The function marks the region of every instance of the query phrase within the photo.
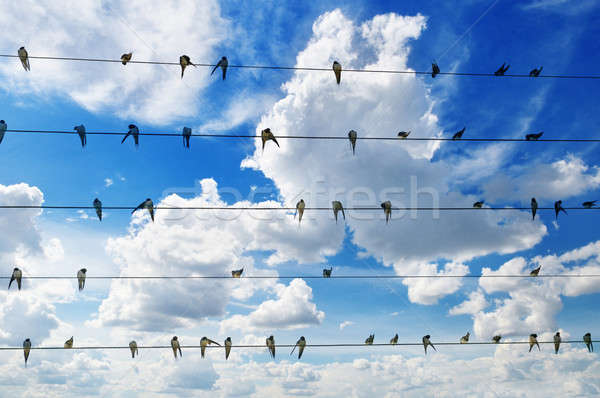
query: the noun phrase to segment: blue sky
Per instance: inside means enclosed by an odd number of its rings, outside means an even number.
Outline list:
[[[561,198],[568,207],[599,197],[600,175],[596,143],[437,143],[359,141],[354,158],[346,141],[280,140],[281,148],[251,140],[192,138],[190,151],[177,138],[141,136],[139,148],[114,136],[90,136],[83,150],[77,136],[8,133],[0,146],[0,204],[90,205],[96,196],[107,206],[134,206],[150,196],[156,204],[187,206],[293,206],[300,196],[311,206],[327,206],[335,198],[347,206],[376,205],[388,198],[396,205],[431,205],[434,195],[442,206],[469,206],[478,199],[491,206],[527,206],[533,195],[544,208]],[[335,58],[348,68],[428,70],[434,58],[443,71],[493,72],[506,61],[512,73],[526,73],[542,64],[546,74],[595,74],[599,9],[595,2],[565,0],[436,2],[321,2],[306,4],[212,2],[94,2],[0,5],[0,13],[24,23],[0,35],[2,53],[13,54],[23,44],[32,55],[114,58],[133,50],[135,60],[174,61],[185,52],[197,63],[212,63],[225,54],[231,64],[329,67]],[[124,131],[133,122],[144,132],[180,132],[185,125],[197,132],[255,134],[268,126],[277,135],[345,136],[353,128],[362,136],[385,136],[409,129],[415,137],[449,136],[466,125],[465,137],[519,137],[544,130],[544,138],[596,138],[598,100],[591,94],[595,80],[425,76],[342,73],[342,85],[336,87],[333,73],[230,69],[225,82],[203,67],[189,68],[181,81],[178,66],[102,64],[33,60],[28,74],[14,58],[0,62],[2,114],[10,129],[69,130],[82,122],[89,131]],[[528,212],[396,213],[388,226],[380,214],[347,213],[348,221],[335,223],[330,212],[307,212],[301,226],[285,212],[204,212],[158,211],[154,225],[143,212],[107,211],[101,224],[92,212],[7,210],[0,214],[7,238],[0,251],[7,276],[15,263],[28,275],[73,275],[84,265],[90,275],[216,275],[244,266],[251,275],[317,275],[330,264],[336,274],[526,273],[540,263],[547,273],[600,273],[596,212],[571,211],[556,223],[552,212],[542,211],[534,223]],[[519,342],[535,331],[546,341],[559,329],[566,341],[600,329],[593,307],[599,292],[594,280],[514,280],[457,278],[430,280],[361,280],[89,281],[83,293],[77,293],[73,281],[26,281],[24,291],[0,293],[0,344],[18,347],[26,336],[36,345],[60,345],[73,334],[77,345],[167,344],[174,334],[185,344],[196,344],[204,334],[220,342],[229,335],[235,343],[262,344],[273,333],[278,343],[293,343],[303,334],[309,343],[362,342],[372,332],[381,343],[398,333],[402,342],[417,342],[426,333],[435,341],[456,341],[469,330],[474,341],[488,341],[494,333]],[[568,395],[593,396],[600,391],[597,360],[582,347],[568,345],[555,357],[548,346],[530,356],[521,346],[446,347],[424,358],[421,347],[307,350],[299,363],[283,352],[272,362],[264,350],[236,351],[228,363],[214,350],[203,361],[194,349],[175,362],[170,352],[144,351],[133,363],[124,351],[33,352],[26,370],[20,353],[1,355],[2,381],[12,395],[143,396],[333,395],[446,396],[457,390],[472,394],[544,396],[560,391]],[[573,382],[556,381],[567,374]]]

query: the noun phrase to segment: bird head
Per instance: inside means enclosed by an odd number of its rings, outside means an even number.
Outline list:
[[[227,337],[225,341],[230,342],[231,342],[231,338],[229,337]]]
[[[87,274],[87,269],[86,268],[82,268],[81,271],[81,272],[85,274],[86,272]]]
[[[134,124],[131,124],[127,127],[130,129],[132,129],[136,127]]]
[[[531,334],[530,336],[534,338],[537,338],[537,334]]]
[[[175,341],[179,340],[178,339],[178,337],[177,336],[173,336],[172,340]]]
[[[226,56],[222,56],[221,60],[223,61],[227,61],[227,57]]]
[[[556,332],[555,336],[561,337],[560,336],[560,332]]]
[[[23,46],[18,49],[20,50],[24,50],[25,48]]]
[[[430,337],[430,335],[425,335],[424,337],[425,339],[429,339]]]
[[[15,271],[19,271],[19,268],[15,267],[13,270],[13,273]]]
[[[4,120],[0,120],[0,124],[4,124],[6,122]]]
[[[26,342],[30,342],[30,338],[26,338],[25,342],[26,340]]]

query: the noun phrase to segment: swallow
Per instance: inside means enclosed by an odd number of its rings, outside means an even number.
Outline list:
[[[65,340],[64,347],[66,349],[72,349],[74,341],[73,336],[71,336],[71,338],[66,341]]]
[[[542,65],[539,69],[535,68],[530,71],[529,73],[529,77],[539,77],[540,74],[543,69],[543,67]]]
[[[190,148],[190,140],[192,132],[192,129],[188,127],[183,127],[182,135],[183,137],[183,141],[184,147],[189,148]]]
[[[526,141],[537,141],[542,136],[544,132],[542,131],[543,132],[527,134],[526,135],[525,137]]]
[[[24,353],[25,367],[27,367],[27,363],[29,356],[31,347],[31,343],[30,338],[28,338],[23,341],[23,349]]]
[[[84,125],[82,124],[78,126],[73,127],[75,128],[74,129],[78,134],[80,138],[82,147],[86,147],[85,146],[87,142],[86,135],[86,130]]]
[[[367,345],[372,345],[374,341],[374,334],[372,334],[366,339],[364,344]]]
[[[348,134],[348,136],[351,146],[353,154],[354,156],[355,152],[355,148],[357,139],[357,132],[354,130],[350,130]]]
[[[435,350],[433,351],[437,351],[434,346],[431,342],[430,339],[430,335],[426,335],[424,336],[423,336],[422,340],[425,352],[426,355],[427,353],[427,346],[429,345]]]
[[[557,221],[558,215],[562,210],[565,214],[567,214],[566,210],[562,207],[562,200],[558,200],[560,201],[556,201],[554,205],[555,213],[555,218]]]
[[[293,348],[290,354],[290,356],[292,355],[296,347],[297,346],[299,350],[298,355],[298,359],[300,359],[303,353],[304,349],[306,345],[306,341],[304,336],[301,336],[299,340],[298,340],[296,344]]]
[[[398,342],[398,334],[394,334],[396,335],[390,340],[390,344],[396,345]]]
[[[556,332],[553,339],[554,340],[555,354],[558,354],[559,349],[561,341],[561,337],[559,332]]]
[[[232,343],[230,336],[225,339],[224,346],[225,344],[225,354],[226,360],[227,360],[230,354]]]
[[[12,283],[12,282],[16,280],[17,284],[18,290],[21,290],[22,272],[20,269],[15,267],[13,270],[10,281],[9,282],[8,288],[9,290]]]
[[[215,66],[211,73],[211,75],[215,72],[218,67],[221,67],[222,71],[222,80],[226,80],[226,74],[228,65],[228,61],[227,57],[223,56],[218,62]]]
[[[341,211],[343,216],[344,221],[345,219],[345,215],[343,207],[341,202],[339,201],[332,201],[332,206],[336,223],[337,223],[337,216],[339,211]]]
[[[132,135],[134,140],[135,145],[138,146],[139,144],[139,130],[137,126],[133,124],[129,124],[131,125],[128,125],[128,131],[122,140],[121,144],[125,142],[125,141],[129,135]]]
[[[95,198],[93,202],[93,206],[100,221],[102,221],[102,202],[97,198]]]
[[[0,120],[0,143],[1,143],[4,137],[5,133],[7,129],[7,125],[5,121],[4,120]]]
[[[152,200],[148,197],[144,202],[140,203],[132,212],[132,215],[136,210],[141,209],[147,209],[150,215],[153,222],[154,222],[154,208]]]
[[[182,79],[184,75],[184,71],[187,66],[191,65],[195,67],[197,66],[191,62],[190,57],[186,55],[181,55],[179,60],[181,68],[181,79]]]
[[[326,278],[330,278],[332,273],[332,267],[329,268],[331,269],[323,269],[323,277]]]
[[[405,139],[410,135],[411,131],[401,131],[396,135],[401,139]]]
[[[392,205],[390,200],[383,202],[382,201],[381,206],[384,211],[386,221],[386,225],[388,223],[391,218],[392,212]]]
[[[484,203],[483,199],[482,201],[478,201],[473,204],[473,208],[476,208],[481,209]]]
[[[535,216],[537,212],[538,206],[538,204],[535,198],[533,198],[532,197],[531,202],[532,220],[535,220]]]
[[[220,346],[220,344],[206,337],[202,337],[200,341],[201,351],[201,357],[204,359],[206,346],[210,344],[214,344]]]
[[[510,65],[505,65],[507,64],[503,63],[498,70],[497,69],[494,73],[495,76],[504,76],[505,72],[509,69]]]
[[[270,354],[274,360],[275,356],[275,340],[273,334],[266,339],[266,344]]]
[[[595,201],[589,201],[583,202],[582,206],[587,209],[593,208],[594,207],[597,200],[593,200]],[[0,141],[1,143],[1,139],[0,137]]]
[[[264,148],[267,141],[272,140],[279,147],[280,147],[274,135],[271,131],[270,128],[267,128],[261,131],[262,147],[263,152],[264,152]]]
[[[537,277],[540,271],[542,266],[540,264],[540,266],[530,272],[530,276],[535,277]]]
[[[534,345],[537,345],[538,349],[539,350],[541,351],[540,347],[537,340],[537,334],[531,334],[529,337],[529,351],[530,353]]]
[[[120,58],[123,65],[126,65],[132,58],[132,52],[128,53],[122,54],[121,58]]]
[[[432,71],[431,75],[433,79],[434,78],[440,73],[440,69],[436,62],[433,62],[432,65]]]
[[[26,71],[30,71],[30,65],[27,51],[26,50],[24,47],[20,47],[18,51],[18,55],[21,62],[23,66]]]
[[[492,341],[496,344],[500,343],[501,337],[500,335],[496,335],[492,337]]]
[[[233,279],[234,278],[240,278],[242,276],[244,268],[242,268],[238,270],[233,270],[231,271]]]
[[[129,344],[129,347],[131,352],[132,358],[135,358],[135,355],[139,355],[138,350],[138,349],[136,341],[132,340]]]
[[[334,61],[332,67],[335,75],[336,81],[338,85],[341,83],[341,76],[342,68],[341,64],[337,61]]]
[[[303,215],[305,207],[305,203],[303,199],[299,199],[301,200],[296,204],[296,212],[294,215],[294,219],[296,217],[296,213],[297,214],[299,218],[299,223],[301,222]]]
[[[467,334],[461,337],[460,342],[460,344],[465,344],[469,342],[470,332],[467,332]]]
[[[179,351],[179,356],[182,357],[182,353],[179,341],[177,336],[173,336],[173,337],[171,340],[171,345],[175,358],[177,358],[177,351]]]
[[[77,272],[78,286],[79,291],[81,291],[84,289],[85,285],[86,276],[87,270],[86,268],[82,268]]]
[[[454,134],[452,138],[452,140],[457,140],[461,139],[466,129],[466,125],[464,128]]]
[[[583,337],[583,340],[586,345],[588,352],[593,352],[593,345],[591,337],[591,335],[588,331]]]

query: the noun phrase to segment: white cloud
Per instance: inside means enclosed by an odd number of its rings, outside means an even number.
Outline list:
[[[112,186],[114,182],[110,177],[109,179],[108,177],[104,179],[105,187],[107,187],[107,188],[111,186],[111,184]]]
[[[350,321],[343,321],[343,322],[339,324],[339,329],[342,330],[345,328],[354,324],[354,322]]]
[[[489,304],[485,297],[484,293],[479,290],[470,293],[468,300],[467,300],[456,306],[450,309],[449,313],[452,315],[475,314],[485,309]]]

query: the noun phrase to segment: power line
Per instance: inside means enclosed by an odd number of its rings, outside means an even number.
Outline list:
[[[360,344],[350,343],[328,344],[306,344],[306,348],[323,348],[346,347],[360,347],[415,346],[423,346],[423,342],[413,343],[399,343],[395,344],[387,343]],[[67,349],[62,346],[32,346],[30,350],[114,350],[125,349],[129,350],[130,346],[84,346]],[[434,346],[447,346],[492,345],[526,345],[531,344],[527,341],[506,341],[504,342],[470,342],[465,344],[457,342],[434,342]],[[152,346],[138,346],[138,349],[172,349],[171,345],[154,345]],[[232,345],[231,348],[267,348],[267,345]],[[0,347],[0,351],[23,350],[23,347]],[[180,345],[181,349],[196,349],[201,348],[200,345]],[[574,340],[568,341],[561,341],[561,344],[586,344],[582,341]],[[275,347],[284,348],[293,348],[297,344],[276,344]],[[207,345],[206,348],[213,349],[223,349],[224,346]],[[538,341],[538,344],[554,344],[554,341]],[[593,340],[590,342],[600,342],[600,340]]]
[[[466,142],[528,142],[532,143],[539,142],[587,143],[592,142],[600,142],[600,139],[546,139],[528,140],[524,138],[466,138],[456,139],[440,137],[414,137],[400,138],[396,136],[388,137],[363,137],[359,136],[356,140],[393,141],[437,141]],[[193,133],[191,137],[218,138],[245,138],[250,139],[261,138],[261,135],[243,134]],[[41,130],[19,129],[7,129],[7,133],[53,134],[79,135],[76,131],[66,130]],[[348,136],[317,136],[283,135],[281,136],[274,136],[278,139],[339,140],[348,140]],[[166,137],[183,137],[182,133],[163,132],[147,133],[140,132],[139,136]],[[124,136],[127,132],[101,131],[86,131],[85,135],[107,135]]]
[[[332,67],[300,67],[265,65],[238,65],[230,64],[227,68],[237,68],[271,70],[288,70],[311,71],[323,71],[332,72]],[[111,63],[122,63],[120,59],[91,58],[69,57],[36,56],[29,55],[28,59],[71,61]],[[374,73],[397,74],[430,75],[432,71],[394,70],[354,69],[343,69],[342,72]],[[490,77],[530,78],[529,74],[505,74],[501,76],[497,76],[493,73],[453,72],[441,72],[437,75],[459,76]],[[585,79],[600,79],[600,75],[540,75],[535,78]],[[179,62],[149,61],[132,60],[127,63],[136,64],[168,65],[179,66]],[[208,67],[215,67],[217,64],[203,63],[193,63],[197,66]],[[0,57],[9,58],[18,58],[18,55],[6,54],[0,54]]]

